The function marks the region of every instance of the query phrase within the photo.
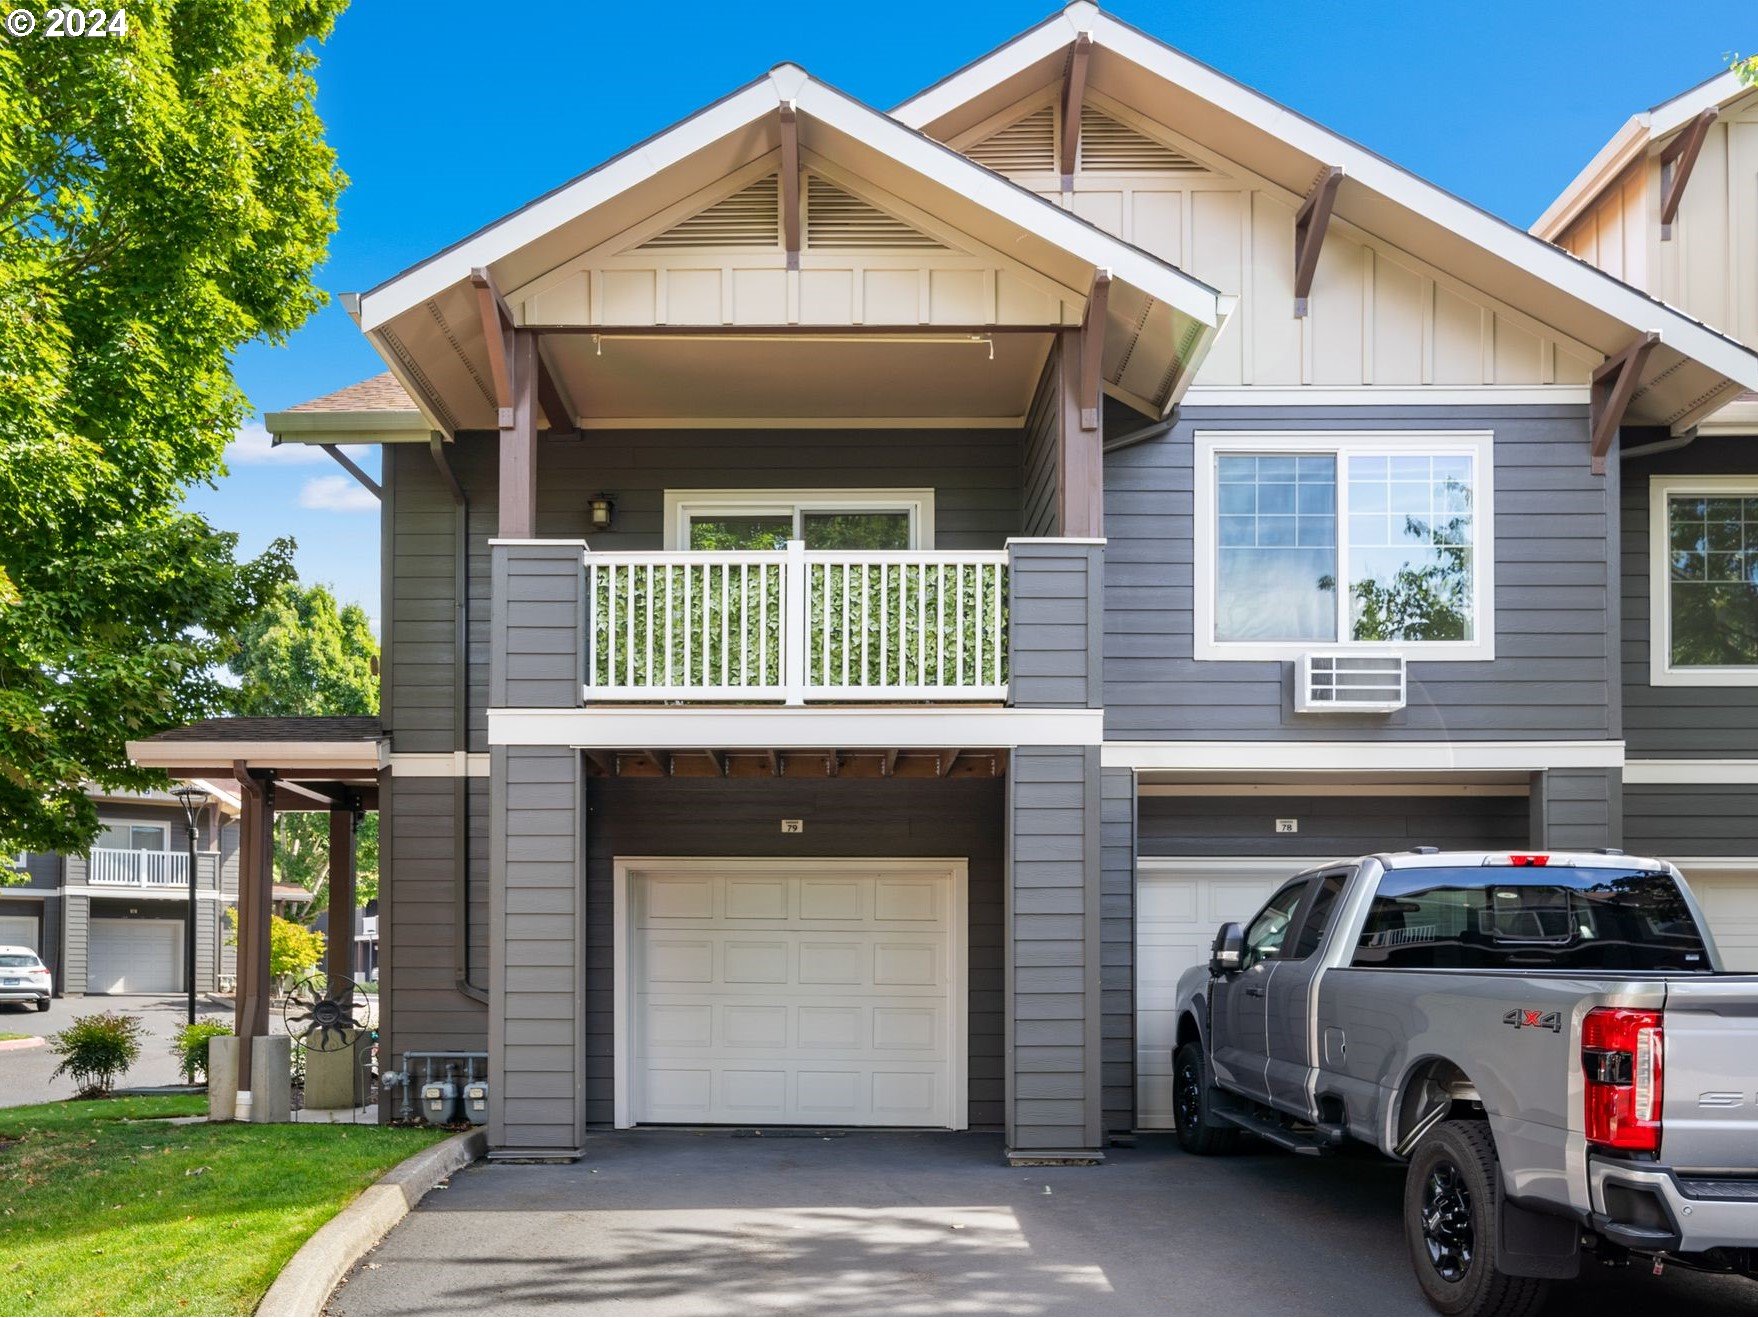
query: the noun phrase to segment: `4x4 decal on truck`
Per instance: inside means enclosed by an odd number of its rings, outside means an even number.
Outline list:
[[[1502,1019],[1503,1024],[1512,1026],[1517,1029],[1547,1029],[1554,1033],[1560,1033],[1562,1028],[1562,1017],[1559,1011],[1539,1011],[1516,1008],[1505,1013]]]

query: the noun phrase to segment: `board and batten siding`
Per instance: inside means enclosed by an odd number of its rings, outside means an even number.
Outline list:
[[[1607,739],[1619,736],[1617,648],[1608,640],[1615,630],[1617,474],[1596,478],[1589,470],[1585,408],[1183,409],[1178,425],[1165,436],[1106,456],[1105,701],[1108,740],[1208,739],[1343,740]],[[1482,430],[1494,433],[1496,659],[1490,662],[1410,662],[1407,708],[1391,715],[1298,715],[1293,711],[1290,661],[1194,661],[1194,432],[1231,429],[1327,432]]]
[[[1622,652],[1624,727],[1630,758],[1751,758],[1758,755],[1758,685],[1713,686],[1651,685],[1651,628],[1665,602],[1650,599],[1651,539],[1651,478],[1677,476],[1750,476],[1758,483],[1758,437],[1703,437],[1674,452],[1633,459],[1623,464],[1622,524]]]
[[[595,777],[588,780],[587,873],[587,1109],[590,1122],[606,1125],[614,1119],[614,1064],[613,865],[617,857],[965,858],[968,864],[968,1122],[973,1127],[1001,1126],[1005,1108],[1003,971],[1003,864],[1004,784],[990,779],[656,779]],[[801,818],[805,832],[785,838],[778,830],[781,818]]]

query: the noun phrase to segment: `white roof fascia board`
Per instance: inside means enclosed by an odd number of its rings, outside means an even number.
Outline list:
[[[1202,324],[1215,329],[1222,322],[1218,291],[1002,177],[972,162],[946,146],[908,128],[824,84],[807,79],[796,100],[802,112],[871,145],[917,173],[953,189],[984,207],[1156,298]]]
[[[1556,247],[1455,196],[1110,15],[1082,5],[1065,12],[1066,25],[1037,28],[896,109],[896,117],[913,128],[937,119],[1031,62],[1013,48],[1065,45],[1074,29],[1090,31],[1095,43],[1325,164],[1341,166],[1352,183],[1378,193],[1415,214],[1422,215],[1483,250],[1628,326],[1634,335],[1654,330],[1668,346],[1750,389],[1758,387],[1758,354]]]
[[[1096,5],[1076,3],[998,48],[894,107],[890,117],[917,131],[959,108],[987,90],[1002,83],[1068,47],[1081,32],[1089,32],[1100,13]]]
[[[418,409],[406,410],[299,411],[266,413],[262,424],[277,444],[307,444],[403,442],[426,442],[434,429]]]
[[[773,78],[766,75],[718,102],[490,225],[360,296],[358,320],[363,330],[371,331],[468,276],[469,270],[489,265],[653,175],[676,164],[775,109],[780,101]]]
[[[1637,159],[1643,155],[1649,139],[1649,115],[1645,113],[1630,118],[1531,226],[1531,233],[1551,243]]]
[[[130,760],[141,767],[162,768],[175,772],[180,769],[255,760],[275,762],[278,767],[295,770],[305,766],[370,769],[386,768],[390,762],[384,740],[378,739],[326,741],[129,741],[125,747]]]
[[[1632,116],[1535,222],[1531,232],[1553,242],[1644,150],[1683,129],[1705,109],[1722,106],[1750,90],[1731,69],[1647,111]]]

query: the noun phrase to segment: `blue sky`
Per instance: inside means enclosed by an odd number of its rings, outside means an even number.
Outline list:
[[[321,52],[319,108],[350,182],[320,284],[332,294],[365,289],[787,59],[884,109],[1051,13],[1054,0],[995,3],[895,0],[796,6],[676,0],[659,7],[535,1],[518,5],[358,0]],[[1168,42],[1507,219],[1527,225],[1628,116],[1720,71],[1731,52],[1758,49],[1758,21],[1750,0],[1697,0],[1669,6],[1658,22],[1652,4],[1618,0],[1435,0],[1427,4],[1237,0],[1209,5],[1113,0],[1107,8]],[[218,526],[240,532],[242,553],[254,552],[277,534],[297,539],[299,572],[378,613],[377,505],[319,451],[270,451],[258,427],[233,446],[231,474],[189,500]],[[334,302],[281,347],[251,345],[237,355],[237,377],[259,411],[277,410],[378,372],[382,365]]]

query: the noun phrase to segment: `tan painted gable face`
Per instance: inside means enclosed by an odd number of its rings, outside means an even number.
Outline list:
[[[1578,393],[1599,354],[1340,219],[1333,220],[1319,262],[1307,318],[1294,316],[1294,226],[1300,198],[1238,166],[1207,144],[1188,139],[1133,107],[1091,91],[1083,107],[1081,142],[1067,205],[1080,216],[1241,300],[1196,379],[1193,403],[1204,387],[1422,388],[1557,387]],[[1055,201],[1063,197],[1053,150],[1062,128],[1057,85],[1048,85],[956,137],[950,145]]]

